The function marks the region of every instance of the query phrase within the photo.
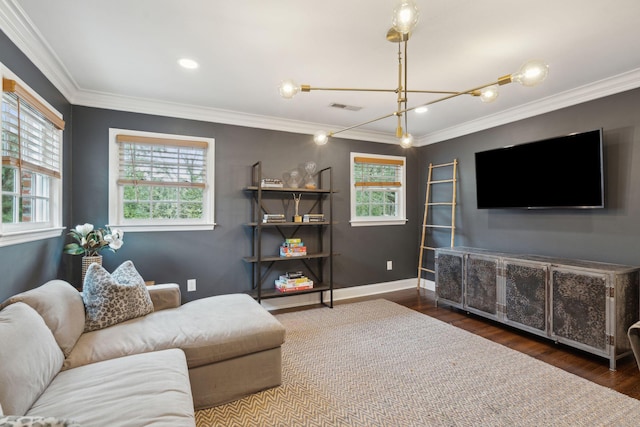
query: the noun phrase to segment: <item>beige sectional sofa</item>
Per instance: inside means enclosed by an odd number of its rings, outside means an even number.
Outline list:
[[[148,287],[154,312],[101,329],[85,333],[85,307],[80,293],[67,282],[55,280],[8,299],[0,307],[0,414],[52,417],[74,421],[83,426],[194,426],[194,410],[218,405],[281,384],[281,347],[285,337],[284,327],[273,316],[247,294],[223,295],[196,300],[182,305],[179,287],[173,284]]]

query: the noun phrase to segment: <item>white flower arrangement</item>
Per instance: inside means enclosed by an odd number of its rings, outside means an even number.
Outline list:
[[[119,229],[111,229],[107,226],[103,228],[94,229],[92,224],[86,223],[82,225],[78,225],[72,230],[68,234],[73,237],[76,241],[65,245],[64,250],[65,253],[76,255],[93,256],[99,255],[100,251],[106,248],[114,252],[121,248],[123,244],[123,238],[124,232]]]

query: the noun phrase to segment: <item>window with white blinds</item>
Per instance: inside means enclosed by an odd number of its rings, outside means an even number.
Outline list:
[[[405,157],[355,153],[351,153],[351,224],[355,226],[362,225],[396,225],[405,223]]]
[[[111,225],[140,227],[138,231],[147,230],[156,227],[163,229],[167,226],[196,226],[213,227],[213,140],[195,139],[180,136],[128,131],[114,132],[112,128],[113,147],[116,166],[110,164],[110,169],[114,171],[114,196],[115,207],[110,210],[110,221]]]
[[[2,135],[1,157],[2,161],[2,221],[1,236],[6,236],[12,233],[25,233],[60,227],[61,191],[61,163],[63,120],[28,89],[14,80],[3,78],[1,125]],[[35,240],[37,238],[29,238],[21,241]],[[42,233],[41,237],[52,237]]]

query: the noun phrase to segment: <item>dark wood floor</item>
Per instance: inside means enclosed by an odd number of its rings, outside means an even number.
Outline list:
[[[460,310],[440,305],[436,308],[433,291],[410,289],[366,297],[336,302],[338,304],[381,298],[389,300],[478,335],[521,352],[571,373],[634,398],[640,399],[640,371],[632,354],[618,361],[616,372],[609,370],[609,360],[533,335]],[[289,309],[274,312],[274,314],[293,310]]]

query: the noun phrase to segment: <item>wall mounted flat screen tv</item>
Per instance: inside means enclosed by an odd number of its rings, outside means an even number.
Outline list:
[[[602,146],[602,129],[579,133],[475,153],[477,200],[477,209],[504,208],[524,208],[528,209],[547,208],[604,208],[604,186]]]

